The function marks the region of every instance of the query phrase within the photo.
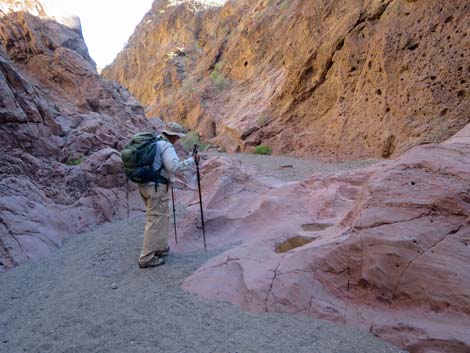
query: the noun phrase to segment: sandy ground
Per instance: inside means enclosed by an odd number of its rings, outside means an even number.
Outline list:
[[[233,154],[224,154],[208,153],[207,156],[222,155],[238,162],[242,165],[248,165],[257,169],[259,175],[277,178],[286,181],[301,181],[316,173],[330,173],[355,169],[363,168],[378,162],[378,160],[362,160],[337,163],[324,163],[313,160],[307,160],[289,156],[265,156],[245,153]]]
[[[159,268],[140,270],[136,264],[140,249],[144,219],[142,215],[135,218],[103,225],[90,232],[69,239],[62,248],[49,258],[22,266],[0,274],[0,353],[28,352],[43,353],[123,352],[228,353],[262,352],[277,353],[325,352],[358,353],[403,352],[398,349],[372,336],[349,327],[334,325],[324,321],[279,314],[250,314],[231,304],[205,300],[180,289],[182,281],[205,261],[220,251],[206,253],[201,250],[188,254],[170,254],[165,265]],[[238,155],[242,163],[253,163],[253,158],[262,172],[272,176],[278,164],[284,164],[284,159],[270,159],[266,162],[264,157]],[[311,174],[311,167],[321,168],[310,163],[301,173],[296,169],[296,178],[302,173]],[[288,164],[298,163],[289,158]],[[294,178],[290,175],[280,177]]]
[[[188,352],[230,352],[278,353],[325,352],[363,353],[400,352],[400,350],[369,335],[347,327],[333,325],[323,321],[278,314],[255,315],[241,311],[238,307],[230,304],[205,300],[184,292],[181,288],[182,281],[201,264],[216,253],[170,254],[166,265],[158,268],[141,270],[136,264],[142,238],[143,216],[97,227],[94,231],[69,239],[63,248],[47,259],[21,266],[0,275],[0,352],[76,353],[91,352]]]

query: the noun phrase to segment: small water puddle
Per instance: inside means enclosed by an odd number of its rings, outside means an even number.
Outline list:
[[[277,245],[275,251],[277,253],[284,253],[296,248],[303,246],[310,243],[316,239],[314,238],[310,238],[297,235],[297,236],[292,237]]]
[[[316,231],[321,231],[333,226],[333,224],[323,223],[310,223],[308,224],[302,224],[301,226],[304,231],[309,231],[307,232]]]

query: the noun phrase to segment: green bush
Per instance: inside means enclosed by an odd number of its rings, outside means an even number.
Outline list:
[[[221,71],[223,67],[223,62],[219,62],[215,65],[214,69],[209,76],[211,80],[216,87],[220,89],[223,89],[227,87],[229,83],[228,78],[227,80]]]
[[[260,145],[255,148],[254,153],[260,155],[269,155],[273,152],[272,151],[271,147],[264,145]]]
[[[69,166],[73,166],[80,165],[84,159],[84,157],[74,158],[70,157],[66,160],[65,164]]]
[[[191,152],[192,152],[195,144],[197,144],[200,151],[203,151],[209,144],[205,142],[201,141],[200,137],[198,133],[194,131],[191,131],[187,133],[185,137],[181,138],[180,141],[186,151]]]
[[[216,70],[215,70],[210,74],[210,78],[215,86],[220,89],[221,89],[225,88],[228,84],[228,82],[226,78],[225,78],[223,74]]]

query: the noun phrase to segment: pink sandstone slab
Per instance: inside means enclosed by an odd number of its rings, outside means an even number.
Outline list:
[[[236,170],[234,165],[220,159],[210,161],[205,167],[206,210],[209,245],[214,247],[237,241],[241,243],[209,261],[183,282],[183,288],[207,298],[228,301],[254,312],[284,312],[325,319],[358,327],[413,352],[470,352],[470,206],[470,124],[453,138],[439,145],[425,145],[414,148],[395,160],[378,164],[360,171],[325,175],[315,175],[305,181],[274,186],[261,183],[250,170]],[[200,230],[187,226],[183,235],[184,240],[200,235]],[[281,253],[275,250],[291,238],[291,249]],[[195,224],[197,216],[197,209],[191,210],[188,224]],[[296,248],[296,239],[308,239]]]

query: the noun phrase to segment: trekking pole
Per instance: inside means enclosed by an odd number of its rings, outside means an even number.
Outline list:
[[[199,163],[195,160],[197,172],[198,189],[199,193],[199,200],[201,217],[202,229],[203,233],[204,249],[207,251],[204,222],[203,209],[202,200],[201,187],[200,178]],[[198,153],[198,146],[196,143],[194,146],[193,153],[193,157],[195,157]]]
[[[129,202],[129,178],[127,178],[126,185],[126,194],[127,210],[127,217],[128,219],[130,215]]]
[[[177,235],[176,222],[175,205],[174,189],[173,187],[171,188],[172,196],[173,213],[174,223],[174,228],[175,240],[175,244],[177,244]]]

